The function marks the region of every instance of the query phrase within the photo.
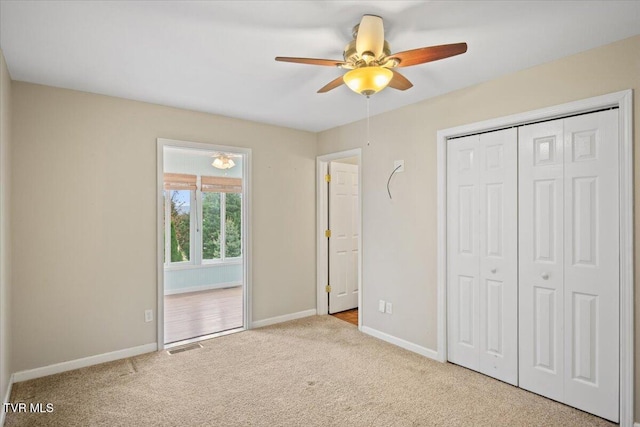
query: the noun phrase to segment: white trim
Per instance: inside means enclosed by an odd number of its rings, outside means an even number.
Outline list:
[[[632,89],[551,107],[470,124],[443,130],[437,131],[437,177],[438,181],[437,194],[438,213],[437,312],[437,339],[438,343],[437,360],[443,362],[447,361],[446,322],[446,155],[447,140],[451,138],[544,120],[557,118],[612,107],[619,107],[619,142],[620,146],[619,163],[620,201],[620,427],[632,427],[634,420],[634,339],[633,335],[634,301],[634,288],[633,277],[634,273],[633,184],[633,128]]]
[[[242,286],[242,283],[222,283],[218,284],[212,284],[208,285],[196,286],[171,290],[164,290],[164,296],[203,291],[217,289],[231,288],[236,287]]]
[[[251,296],[252,282],[252,261],[251,257],[252,241],[251,235],[252,231],[251,222],[252,218],[251,197],[252,182],[251,177],[251,163],[252,149],[241,147],[158,138],[157,143],[157,268],[157,340],[159,349],[164,349],[164,229],[163,225],[164,219],[163,189],[163,150],[165,146],[213,151],[227,151],[242,154],[242,231],[242,251],[244,288],[243,293],[243,324],[245,329],[249,329],[252,321],[252,300]]]
[[[438,360],[438,353],[435,351],[418,345],[377,330],[366,326],[362,326],[361,331],[366,334],[382,340],[400,347],[413,352],[432,359]]]
[[[437,240],[437,338],[437,360],[443,363],[447,361],[447,343],[446,339],[447,329],[447,313],[446,309],[447,305],[446,283],[447,261],[446,257],[447,223],[447,209],[446,169],[447,161],[446,154],[447,152],[446,147],[447,137],[440,135],[442,131],[438,131],[437,136]]]
[[[9,403],[11,394],[12,386],[14,382],[14,375],[12,374],[9,379],[8,383],[7,388],[3,402],[3,406],[0,410],[0,427],[4,426],[5,419],[6,415],[6,413],[4,410],[4,404]]]
[[[143,345],[115,351],[73,360],[28,370],[20,371],[13,374],[13,382],[15,383],[60,373],[112,361],[118,360],[156,351],[158,348],[158,343],[151,343]]]
[[[637,422],[632,425],[635,427],[640,427],[640,423]]]
[[[157,336],[158,350],[164,347],[164,292],[165,240],[165,230],[164,217],[166,206],[164,199],[164,143],[159,138],[157,141],[157,166],[156,164],[157,172],[157,215],[156,224],[157,252],[157,297],[156,308]]]
[[[302,311],[288,314],[265,319],[252,322],[251,328],[258,328],[276,324],[288,321],[316,315],[316,309],[310,309]]]
[[[317,295],[316,300],[317,315],[328,315],[328,298],[324,288],[328,281],[327,271],[325,267],[328,262],[327,243],[324,234],[328,220],[326,205],[328,194],[326,183],[324,177],[328,172],[328,161],[323,161],[318,157],[316,160],[316,168],[317,172],[316,183],[316,206],[317,210],[316,217],[316,270],[317,276],[316,291]]]
[[[619,101],[619,121],[620,149],[619,153],[620,219],[620,351],[620,425],[624,427],[631,426],[634,420],[634,326],[633,322],[634,316],[634,234],[633,211],[634,207],[633,192],[634,183],[633,176],[633,107],[632,90],[627,90]]]
[[[317,282],[317,300],[316,307],[318,315],[328,315],[328,303],[325,287],[328,282],[326,266],[328,262],[327,255],[328,248],[325,233],[327,221],[327,201],[328,197],[325,179],[328,169],[329,162],[356,156],[358,160],[358,201],[360,218],[359,225],[358,260],[358,308],[362,307],[363,293],[362,267],[363,263],[363,236],[362,231],[363,227],[362,194],[362,152],[360,148],[348,150],[319,156],[316,159],[316,169],[317,173],[316,184],[317,230],[316,238],[317,242],[316,258]],[[363,323],[362,310],[358,310],[358,327],[361,328]]]

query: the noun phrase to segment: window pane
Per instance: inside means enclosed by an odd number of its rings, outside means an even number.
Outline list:
[[[207,192],[202,194],[202,214],[203,218],[202,235],[202,258],[207,260],[216,259],[220,259],[220,193],[211,193]]]
[[[226,193],[226,215],[225,219],[226,251],[225,257],[229,258],[242,256],[241,239],[241,194],[237,193]]]
[[[190,211],[191,191],[187,190],[171,190],[171,262],[190,261]]]

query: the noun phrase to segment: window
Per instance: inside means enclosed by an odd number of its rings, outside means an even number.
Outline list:
[[[238,257],[242,256],[241,245],[241,194],[237,193],[227,193],[225,202],[225,253],[226,257]]]
[[[165,174],[164,182],[165,194],[165,265],[204,265],[242,258],[242,185],[240,179],[177,174]],[[166,218],[171,218],[167,223]]]
[[[182,262],[190,260],[191,233],[191,195],[192,191],[186,190],[168,190],[169,194],[170,208],[170,250],[171,258],[170,262]]]
[[[203,260],[221,259],[221,205],[222,193],[212,193],[208,192],[202,194],[202,215],[203,219],[202,234],[202,246]]]

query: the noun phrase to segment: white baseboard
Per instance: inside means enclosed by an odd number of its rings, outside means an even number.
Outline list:
[[[380,331],[371,328],[366,326],[362,326],[361,331],[366,334],[370,335],[374,337],[390,343],[432,359],[438,360],[438,353],[435,351],[396,337]]]
[[[29,370],[20,371],[13,374],[13,382],[20,382],[68,371],[94,365],[135,356],[146,353],[157,351],[158,347],[157,342],[148,344],[87,357],[59,363]]]
[[[14,380],[14,375],[12,374],[9,379],[5,396],[3,402],[3,406],[0,410],[0,427],[4,426],[5,419],[6,413],[4,409],[4,404],[9,403],[11,394],[12,387]]]
[[[198,286],[169,290],[165,289],[164,294],[165,296],[168,295],[180,294],[185,293],[217,289],[230,288],[235,287],[242,286],[242,283],[220,283],[222,284],[217,284]]]
[[[640,423],[639,422],[635,422],[633,426],[634,427],[640,427]]]
[[[265,319],[252,322],[251,327],[254,328],[258,328],[288,321],[316,315],[317,310],[315,309],[311,309],[289,314]]]

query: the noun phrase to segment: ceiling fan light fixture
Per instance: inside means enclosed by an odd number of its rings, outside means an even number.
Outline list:
[[[352,70],[346,73],[343,78],[347,86],[356,93],[368,96],[375,94],[386,87],[393,77],[393,72],[386,68],[375,66],[363,67]]]
[[[231,159],[225,156],[217,156],[212,163],[212,164],[215,168],[224,170],[229,169],[235,166],[235,162]]]

